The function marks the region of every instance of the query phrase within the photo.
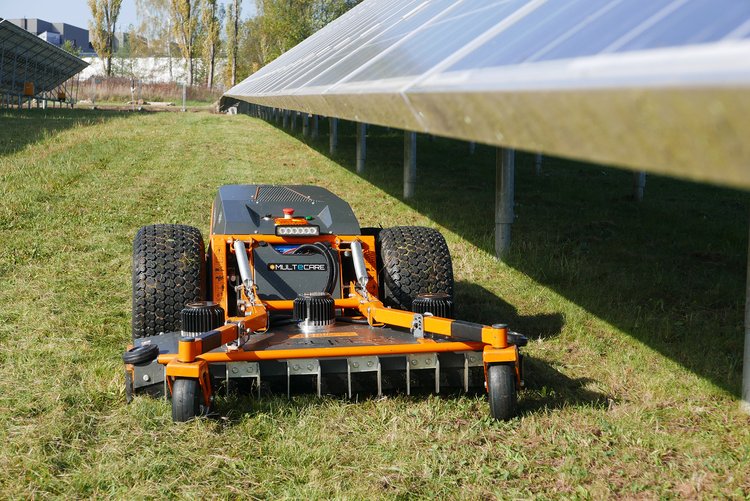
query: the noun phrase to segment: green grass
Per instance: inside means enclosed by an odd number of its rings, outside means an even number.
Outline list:
[[[631,177],[626,172],[553,159],[546,162],[543,177],[534,177],[531,157],[520,155],[517,168],[517,222],[508,265],[492,258],[494,159],[492,149],[480,147],[472,157],[460,142],[420,138],[418,194],[408,205],[401,200],[401,135],[372,129],[365,176],[354,175],[352,129],[343,128],[339,155],[328,159],[325,139],[310,144],[251,117],[176,113],[138,114],[51,110],[0,115],[0,486],[1,497],[172,497],[345,498],[740,497],[750,496],[750,418],[738,412],[748,197],[743,193],[649,176],[644,203],[629,201]],[[221,398],[217,406],[224,417],[173,425],[168,403],[141,396],[125,405],[120,355],[129,338],[131,241],[139,226],[157,222],[193,224],[206,232],[211,201],[221,183],[318,183],[347,198],[364,225],[424,224],[442,229],[453,252],[460,317],[483,322],[506,321],[531,337],[526,390],[519,400],[522,416],[508,423],[492,423],[483,397],[389,397],[355,403],[336,398]]]

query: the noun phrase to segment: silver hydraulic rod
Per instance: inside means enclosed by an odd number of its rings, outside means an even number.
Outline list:
[[[249,263],[247,255],[247,251],[244,242],[236,239],[233,244],[234,249],[241,279],[246,292],[248,295],[252,293],[254,283],[253,282]]]
[[[352,255],[357,281],[362,290],[366,290],[369,279],[366,268],[362,246],[358,240],[354,240],[351,244]]]

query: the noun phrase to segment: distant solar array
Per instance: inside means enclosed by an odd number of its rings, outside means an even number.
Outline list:
[[[15,95],[23,96],[29,82],[33,84],[33,95],[39,95],[53,90],[86,67],[87,63],[71,54],[49,43],[4,19],[0,18],[0,94]]]
[[[738,0],[367,0],[224,94],[248,102],[494,144],[750,187],[750,80],[750,2]]]

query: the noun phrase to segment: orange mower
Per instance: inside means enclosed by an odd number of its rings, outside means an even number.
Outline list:
[[[349,204],[323,187],[295,185],[228,185],[220,188],[213,204],[207,250],[198,228],[168,224],[145,226],[138,231],[133,246],[133,281],[132,344],[124,354],[127,399],[138,393],[171,396],[173,420],[186,421],[209,412],[220,389],[233,386],[276,391],[355,395],[399,391],[409,394],[421,387],[440,393],[441,388],[487,389],[491,417],[505,421],[515,416],[517,392],[523,385],[520,349],[527,339],[503,324],[485,325],[453,319],[453,264],[444,238],[436,229],[424,227],[361,228]]]

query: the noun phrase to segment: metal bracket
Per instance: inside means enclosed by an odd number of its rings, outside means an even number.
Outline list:
[[[438,394],[440,389],[440,366],[437,353],[422,353],[420,354],[409,354],[406,358],[406,373],[407,395],[410,395],[411,386],[410,385],[410,371],[415,370],[434,369],[435,373],[435,393]]]
[[[469,388],[469,367],[483,367],[483,360],[481,352],[465,352],[464,355],[465,356],[464,363],[464,389],[468,394]]]
[[[258,394],[258,398],[260,398],[261,378],[259,362],[247,362],[241,361],[239,362],[226,362],[226,381],[227,393],[229,389],[229,379],[255,378],[256,382]]]
[[[134,366],[134,378],[133,385],[134,389],[145,387],[164,382],[165,378],[165,367],[154,360],[150,364],[143,366]]]
[[[291,395],[291,376],[302,375],[313,375],[317,376],[317,393],[320,398],[321,394],[321,367],[318,359],[296,359],[287,361],[287,395],[289,399]]]
[[[419,313],[415,313],[412,320],[411,331],[415,338],[420,339],[424,338],[424,316]]]
[[[361,357],[357,357],[347,358],[347,371],[348,397],[352,399],[352,385],[351,374],[354,373],[377,372],[377,394],[379,398],[382,394],[382,382],[381,365],[378,356],[363,356]]]

